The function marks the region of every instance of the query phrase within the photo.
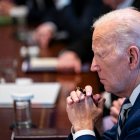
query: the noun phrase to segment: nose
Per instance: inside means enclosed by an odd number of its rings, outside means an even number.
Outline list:
[[[91,71],[94,72],[98,72],[100,69],[99,65],[97,65],[97,63],[95,59],[93,58],[91,66]]]

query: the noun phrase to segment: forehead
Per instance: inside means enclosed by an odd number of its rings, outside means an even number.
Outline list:
[[[93,33],[92,42],[92,48],[94,52],[94,54],[97,53],[101,53],[108,48],[104,48],[108,46],[106,44],[105,46],[107,39],[106,41],[106,36],[105,38],[104,34],[96,34],[96,32]]]
[[[116,36],[112,34],[114,33],[110,33],[112,32],[114,27],[112,23],[109,25],[110,24],[106,25],[104,24],[99,27],[96,27],[93,33],[92,40],[92,48],[94,52],[94,53],[99,52],[101,52],[105,50],[108,51],[106,50],[114,49],[112,48],[115,44],[116,43],[114,37]]]

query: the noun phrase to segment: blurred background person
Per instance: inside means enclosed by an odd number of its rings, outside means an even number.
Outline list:
[[[0,15],[2,15],[9,16],[10,14],[11,9],[15,7],[16,6],[22,5],[26,5],[26,1],[28,0],[1,0],[0,3]]]
[[[86,37],[89,33],[89,29],[91,24],[94,19],[95,18],[99,17],[102,4],[102,0],[81,0],[83,1],[77,0],[27,0],[23,1],[17,0],[10,0],[14,2],[6,2],[4,1],[0,4],[2,8],[7,7],[2,5],[8,5],[12,7],[16,4],[17,5],[26,5],[28,9],[29,13],[28,11],[27,19],[29,23],[35,23],[40,25],[37,27],[33,36],[34,40],[38,43],[39,46],[43,48],[48,47],[51,40],[54,39],[61,39],[65,38],[70,42],[74,42],[78,40],[80,40]],[[8,10],[7,13],[9,12],[11,8],[5,8]]]
[[[51,8],[49,12],[44,14],[44,16],[42,19],[43,22],[37,28],[34,35],[35,39],[38,43],[40,47],[46,47],[50,46],[48,45],[51,39],[56,38],[66,37],[69,42],[71,43],[79,40],[83,40],[85,37],[89,36],[90,32],[90,26],[93,20],[93,18],[97,18],[100,14],[101,4],[101,0],[82,0],[84,1],[76,0],[50,0],[52,3]]]
[[[29,11],[28,14],[27,18],[29,23],[36,23],[40,25],[35,29],[34,37],[35,41],[39,44],[40,47],[48,47],[50,42],[53,38],[61,38],[66,37],[69,42],[68,44],[73,44],[69,46],[74,46],[74,48],[78,46],[78,51],[80,47],[81,49],[81,44],[89,44],[87,40],[89,40],[90,34],[90,27],[93,21],[94,20],[100,16],[102,7],[102,0],[81,0],[83,1],[77,0],[4,0],[0,2],[1,11],[8,14],[13,7],[17,5],[26,5]],[[86,58],[82,52],[81,56],[83,56],[83,60],[87,59]],[[83,51],[79,51],[77,52],[81,52]]]

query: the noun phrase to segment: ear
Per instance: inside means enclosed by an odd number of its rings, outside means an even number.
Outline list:
[[[139,60],[140,62],[139,58],[140,60],[140,55],[139,48],[136,46],[130,46],[128,49],[129,61],[130,69],[134,69],[138,67],[139,65]]]

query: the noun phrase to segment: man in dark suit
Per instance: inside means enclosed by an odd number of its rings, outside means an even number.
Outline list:
[[[57,29],[57,32],[62,32],[62,31],[66,33],[69,40],[70,41],[74,42],[82,39],[89,35],[89,28],[92,23],[93,19],[93,18],[97,18],[100,14],[101,0],[57,0],[49,0],[48,2],[50,1],[49,6],[49,11],[47,7],[45,12],[42,14],[40,16],[42,20],[42,24],[37,28],[36,32],[35,37],[41,47],[47,47],[50,40],[56,36],[58,34],[55,34],[55,33]],[[60,37],[60,35],[56,37]],[[32,10],[35,11],[35,10],[36,9]]]
[[[100,15],[101,3],[102,0],[53,0],[10,0],[14,2],[14,4],[21,5],[26,5],[29,11],[28,16],[28,21],[31,22],[35,22],[39,24],[41,24],[37,29],[37,38],[38,42],[42,41],[39,37],[44,35],[41,34],[46,34],[43,36],[51,36],[47,38],[44,37],[43,40],[54,37],[54,33],[57,28],[57,31],[63,31],[67,32],[70,41],[80,40],[84,38],[89,35],[89,28],[92,23],[93,19],[98,17]],[[1,2],[5,4],[5,1]]]
[[[103,16],[93,24],[94,31],[92,38],[92,49],[94,52],[94,56],[91,67],[91,71],[98,73],[100,80],[104,87],[107,92],[112,93],[120,97],[126,97],[126,99],[122,106],[119,117],[118,122],[112,129],[104,133],[101,137],[101,139],[106,140],[139,140],[140,138],[140,83],[140,40],[139,42],[140,34],[140,27],[139,29],[140,21],[140,12],[130,8],[113,11]],[[103,108],[105,100],[100,94],[92,95],[93,91],[92,93],[92,87],[88,85],[85,88],[85,95],[81,89],[80,90],[72,91],[67,98],[67,111],[69,119],[72,125],[72,135],[69,136],[69,139],[84,140],[95,140],[97,139],[96,135],[94,131],[95,126],[103,112]]]

